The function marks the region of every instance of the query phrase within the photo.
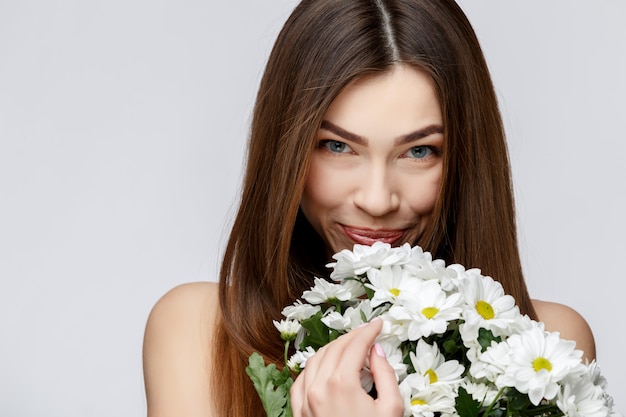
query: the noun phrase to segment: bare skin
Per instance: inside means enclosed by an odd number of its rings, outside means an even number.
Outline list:
[[[212,350],[210,342],[218,310],[217,287],[215,283],[199,282],[182,285],[171,290],[160,299],[151,313],[146,326],[143,355],[148,417],[172,417],[176,416],[199,417],[215,416],[209,394]],[[398,403],[399,395],[387,361],[371,348],[380,329],[380,323],[372,323],[344,336],[325,348],[324,355],[307,366],[309,373],[304,372],[297,380],[292,390],[295,416],[350,415],[357,408],[360,416],[402,416]],[[584,357],[590,360],[595,359],[595,343],[590,328],[582,316],[572,309],[561,304],[533,300],[539,319],[549,331],[559,331],[562,338],[576,341],[578,349],[584,351]],[[358,372],[349,372],[339,375],[333,370],[348,357],[353,368],[358,367],[369,353],[377,386],[384,387],[377,401],[365,398],[363,389],[358,392]],[[351,366],[341,366],[348,371]],[[345,400],[352,397],[353,402]]]
[[[156,304],[149,316],[145,331],[143,351],[143,363],[148,417],[201,416],[214,416],[211,400],[208,394],[210,390],[211,356],[211,343],[215,320],[218,313],[217,285],[213,283],[190,283],[176,287],[164,295]]]

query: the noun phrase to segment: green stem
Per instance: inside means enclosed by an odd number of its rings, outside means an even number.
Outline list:
[[[287,366],[288,358],[288,351],[290,344],[290,342],[289,341],[285,341],[284,356],[284,360],[285,366]]]
[[[488,416],[490,411],[491,411],[501,396],[504,391],[505,387],[504,387],[500,389],[494,399],[489,405],[485,411],[484,410],[483,416]]]
[[[551,417],[560,417],[565,415],[557,406],[551,404],[540,407],[535,407],[521,412],[522,415],[527,416],[533,416],[548,415]]]

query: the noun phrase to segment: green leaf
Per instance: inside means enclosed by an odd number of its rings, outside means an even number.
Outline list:
[[[457,340],[453,339],[447,339],[449,340],[445,340],[442,344],[443,351],[446,357],[447,358],[457,353],[461,348],[460,344]]]
[[[516,415],[527,408],[532,405],[527,395],[521,393],[514,388],[513,388],[506,394],[507,402],[507,410],[509,415]]]
[[[291,417],[291,412],[289,398],[289,389],[294,381],[289,374],[288,368],[284,368],[283,371],[279,371],[274,364],[265,365],[263,357],[255,352],[249,358],[249,365],[245,368],[246,372],[252,381],[257,392],[262,402],[265,411],[268,417]]]
[[[290,389],[294,382],[289,369],[286,365],[282,371],[280,375],[280,379],[274,381],[276,385],[281,387],[281,389],[284,389],[286,401],[281,417],[292,417],[292,411],[290,403]]]
[[[367,298],[371,300],[373,297],[375,293],[376,292],[372,289],[364,286],[364,288]]]
[[[502,341],[502,337],[495,337],[491,330],[483,329],[485,328],[480,328],[478,334],[478,341],[482,349],[481,351],[484,352],[487,348],[491,346],[492,341],[499,343]]]
[[[329,328],[321,321],[322,317],[322,312],[318,312],[309,318],[302,321],[301,323],[302,327],[306,329],[307,333],[302,342],[299,348],[303,349],[307,346],[310,346],[316,350],[325,345],[331,340]]]
[[[360,316],[361,320],[363,323],[368,322],[368,319],[363,310],[358,311],[360,312]]]
[[[273,374],[275,377],[273,381],[276,386],[285,385],[285,384],[289,384],[289,388],[293,382],[289,368],[286,365],[279,373]]]
[[[470,394],[462,387],[460,387],[457,398],[455,400],[455,407],[459,417],[478,417],[480,414],[481,405],[478,401],[474,400]]]

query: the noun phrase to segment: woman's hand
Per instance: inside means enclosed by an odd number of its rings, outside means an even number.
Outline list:
[[[393,368],[388,363],[380,346],[372,344],[382,328],[382,320],[374,319],[369,323],[341,336],[336,340],[319,349],[317,353],[307,361],[305,369],[297,378],[290,391],[292,408],[294,417],[333,417],[360,416],[358,417],[378,416],[399,417],[403,415],[404,407]],[[370,368],[377,391],[377,398],[373,399],[361,386],[360,373],[365,363],[369,350]]]

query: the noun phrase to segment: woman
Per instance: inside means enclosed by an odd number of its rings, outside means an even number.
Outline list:
[[[530,299],[523,279],[517,244],[509,164],[502,125],[491,80],[475,34],[458,5],[453,0],[313,0],[300,3],[289,18],[275,43],[257,96],[240,207],[225,252],[219,285],[201,282],[174,288],[157,303],[147,323],[144,348],[144,366],[149,416],[263,416],[262,407],[244,370],[249,355],[255,351],[280,364],[283,346],[271,322],[312,283],[313,276],[327,276],[328,255],[356,244],[380,240],[399,245],[409,241],[445,260],[477,268],[499,280],[523,312],[545,323],[546,328],[576,341],[589,360],[595,357],[592,333],[582,317],[565,306]],[[362,416],[402,416],[402,403],[388,363],[372,346],[381,324],[374,322],[332,342],[306,366],[291,390],[295,416],[357,415]],[[338,375],[336,369],[360,369],[368,352],[379,396],[374,401],[359,387],[358,372]]]

